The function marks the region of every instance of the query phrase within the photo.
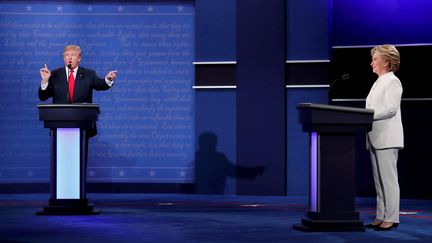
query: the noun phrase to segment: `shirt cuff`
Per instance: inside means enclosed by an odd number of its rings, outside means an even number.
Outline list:
[[[46,90],[48,86],[48,82],[43,83],[42,81],[41,84],[41,90]]]
[[[114,81],[112,80],[107,79],[109,78],[105,78],[105,82],[106,82],[108,86],[112,87],[112,86],[114,83]]]

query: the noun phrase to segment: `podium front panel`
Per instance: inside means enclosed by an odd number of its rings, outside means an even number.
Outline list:
[[[318,164],[319,160],[318,155],[318,135],[315,131],[310,134],[310,140],[311,138],[310,145],[310,198],[310,210],[314,212],[318,212],[318,197],[319,199],[318,192]]]
[[[57,153],[56,182],[57,188],[56,195],[56,199],[80,199],[80,128],[57,128]]]

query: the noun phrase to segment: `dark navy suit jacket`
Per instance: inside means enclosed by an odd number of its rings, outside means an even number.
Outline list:
[[[92,98],[93,90],[108,90],[110,87],[106,82],[104,78],[99,78],[93,70],[89,69],[79,66],[77,75],[75,79],[74,94],[74,99],[73,103],[92,103]],[[51,97],[53,98],[53,103],[58,104],[65,104],[70,103],[69,100],[68,84],[66,72],[64,67],[52,71],[47,89],[43,90],[40,87],[38,93],[40,101],[44,101]]]

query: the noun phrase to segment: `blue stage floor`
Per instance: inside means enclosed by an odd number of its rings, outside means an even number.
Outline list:
[[[0,242],[131,242],[432,242],[432,200],[401,200],[401,223],[397,230],[389,232],[378,232],[371,230],[364,232],[326,232],[308,233],[295,230],[291,226],[300,222],[307,207],[307,199],[298,197],[250,196],[223,196],[171,194],[87,194],[91,202],[101,211],[101,215],[91,216],[38,216],[34,214],[48,204],[49,194],[0,194]],[[357,210],[366,224],[374,218],[374,198],[358,198]]]

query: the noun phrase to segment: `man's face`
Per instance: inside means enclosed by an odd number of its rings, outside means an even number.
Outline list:
[[[66,50],[63,54],[64,58],[64,62],[66,66],[69,64],[73,65],[72,66],[72,68],[76,68],[80,62],[81,57],[80,56],[78,51],[73,49],[69,49],[71,50]]]

